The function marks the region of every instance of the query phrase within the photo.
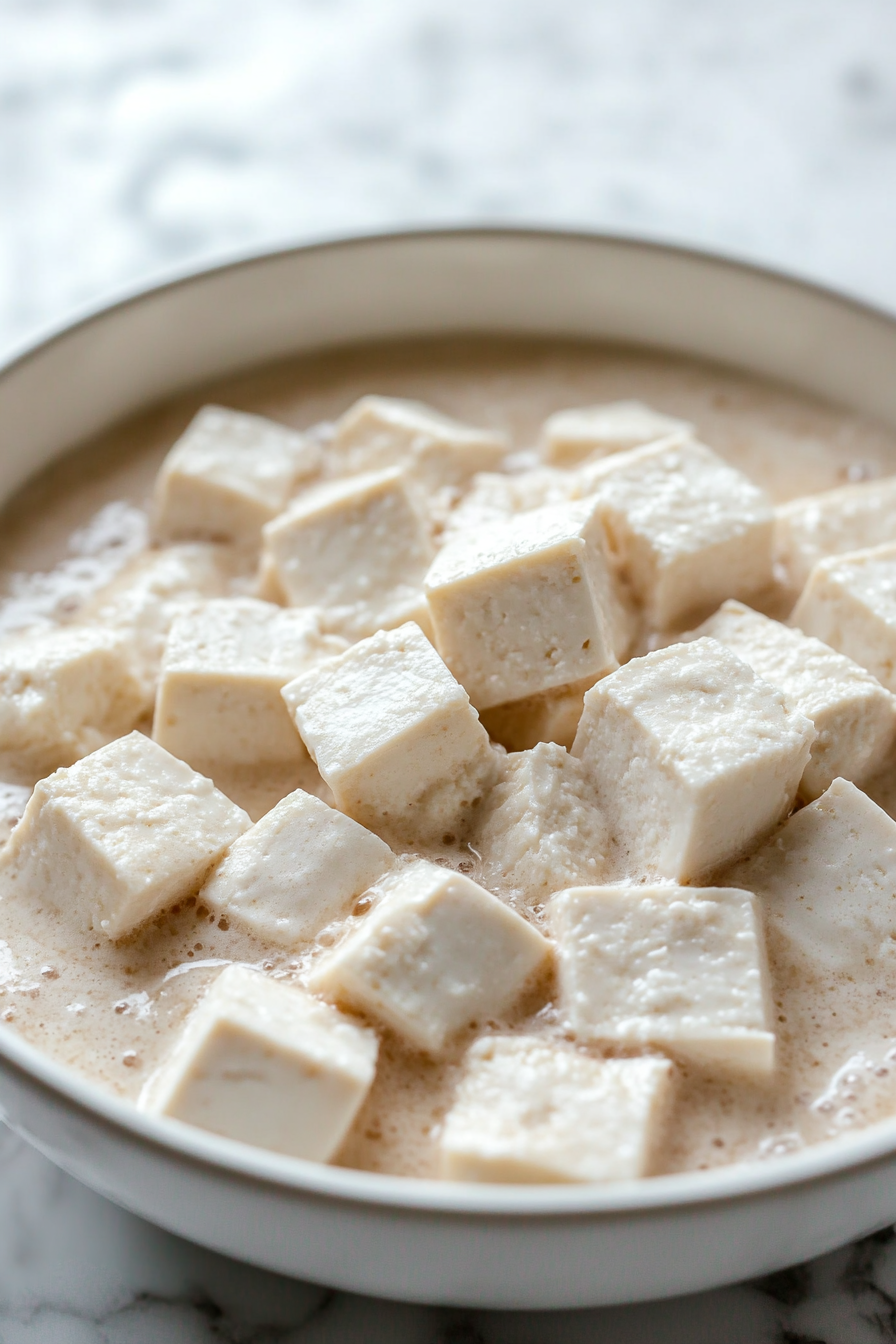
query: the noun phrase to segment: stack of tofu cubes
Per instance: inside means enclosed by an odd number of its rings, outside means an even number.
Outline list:
[[[764,934],[766,897],[796,960],[862,964],[895,923],[871,875],[896,852],[896,825],[856,787],[887,765],[896,727],[896,491],[882,504],[863,487],[774,510],[760,489],[694,437],[693,427],[633,401],[557,413],[545,423],[536,464],[509,473],[505,435],[461,424],[417,403],[365,396],[325,436],[303,435],[255,416],[206,407],[172,449],[157,479],[154,548],[91,600],[74,624],[11,641],[0,650],[0,754],[38,782],[2,856],[5,879],[22,899],[54,905],[80,935],[123,939],[189,892],[276,956],[310,952],[301,980],[272,979],[255,966],[227,965],[197,1004],[173,1052],[143,1090],[146,1110],[300,1158],[333,1160],[373,1086],[382,1032],[408,1054],[462,1063],[455,1098],[438,1137],[443,1175],[473,1181],[591,1181],[643,1176],[654,1169],[677,1070],[708,1070],[762,1084],[776,1067]],[[214,785],[238,772],[290,769],[305,780],[254,821]],[[800,599],[787,626],[756,611],[775,589],[776,559]],[[840,890],[832,876],[856,827],[868,840]],[[255,592],[233,586],[233,556],[258,558]],[[851,893],[865,902],[863,930],[844,936]],[[558,1012],[542,1022],[536,1010],[553,999]],[[877,549],[841,554],[871,536]],[[809,855],[797,879],[789,855]]]

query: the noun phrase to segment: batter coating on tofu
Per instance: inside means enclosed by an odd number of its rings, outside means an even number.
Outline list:
[[[606,1181],[776,1157],[896,1112],[896,1012],[889,989],[896,950],[896,686],[889,651],[896,648],[896,434],[772,385],[681,359],[576,343],[466,341],[358,348],[280,365],[186,395],[121,426],[60,462],[7,507],[0,533],[0,1027],[151,1112],[297,1157],[383,1172],[476,1181]]]

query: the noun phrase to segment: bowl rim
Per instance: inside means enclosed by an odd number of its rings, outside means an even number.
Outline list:
[[[29,1086],[61,1098],[92,1123],[124,1133],[131,1143],[150,1148],[159,1156],[195,1166],[229,1180],[344,1204],[454,1217],[566,1219],[675,1214],[694,1207],[750,1200],[802,1185],[835,1180],[888,1161],[896,1154],[896,1116],[781,1156],[741,1161],[709,1169],[597,1184],[493,1185],[381,1174],[309,1161],[257,1148],[169,1118],[151,1116],[18,1037],[14,1028],[0,1022],[0,1060]],[[87,306],[12,347],[0,361],[2,381],[54,346],[141,303],[191,285],[299,255],[431,241],[483,239],[593,245],[661,255],[741,273],[747,277],[821,299],[896,331],[896,313],[830,286],[727,253],[611,231],[481,224],[410,228],[328,236],[304,243],[256,249],[209,265],[190,265],[161,280],[151,278]],[[39,1144],[38,1137],[21,1128],[24,1139]],[[0,1105],[0,1119],[18,1128]]]

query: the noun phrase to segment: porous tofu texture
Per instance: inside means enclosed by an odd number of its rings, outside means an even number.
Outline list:
[[[769,937],[785,948],[784,960],[796,966],[801,975],[819,978],[834,974],[849,977],[851,983],[891,983],[896,953],[896,823],[852,783],[837,779],[822,797],[793,815],[758,851],[725,871],[719,880],[754,891],[763,904]]]
[[[588,691],[572,753],[584,762],[618,848],[621,871],[631,877],[659,877],[688,882],[755,846],[791,810],[816,732],[809,719],[789,706],[783,693],[755,676],[750,667],[713,639],[700,639],[691,643],[677,644],[633,660]]]
[[[350,916],[355,899],[392,868],[395,858],[387,845],[365,828],[308,793],[298,789],[282,800],[246,833],[236,839],[200,891],[200,900],[210,908],[245,926],[260,939],[292,949],[313,939],[324,926]]]
[[[154,504],[154,534],[164,541],[199,539],[257,546],[262,526],[283,510],[298,486],[318,473],[321,459],[320,447],[309,438],[265,418],[208,405],[201,410],[169,452],[157,477]]]
[[[228,595],[232,575],[233,556],[230,548],[203,543],[186,543],[139,555],[123,568],[111,583],[96,593],[79,614],[80,620],[116,631],[127,643],[131,660],[141,685],[143,714],[152,714],[158,675],[167,637],[174,617],[185,605]]]
[[[469,1050],[455,1102],[445,1118],[440,1139],[443,1175],[450,1179],[509,1183],[596,1182],[635,1178],[649,1174],[661,1134],[670,1091],[672,1067],[668,1060],[650,1057],[598,1060],[542,1037],[489,1037],[480,1038]]]
[[[319,661],[345,650],[345,641],[322,632],[319,611],[304,608],[286,609],[250,598],[213,600],[184,611],[173,620],[162,663],[153,724],[153,738],[169,751],[202,771],[214,774],[215,767],[299,763],[307,754],[281,693],[282,686]]]
[[[357,639],[416,619],[429,629],[423,582],[434,553],[429,523],[404,471],[396,468],[321,484],[303,493],[288,511],[265,527],[263,563],[269,583],[273,578],[292,606],[319,605],[328,628]]]
[[[642,446],[673,435],[689,436],[695,427],[689,422],[665,415],[638,401],[627,400],[587,407],[562,410],[548,417],[542,429],[541,450],[545,461],[560,466],[573,465],[593,455],[602,456]]]
[[[272,981],[253,969],[232,964],[220,973],[189,1019],[176,1047],[143,1096],[141,1109],[200,1127],[233,1139],[297,1157],[326,1162],[337,1152],[373,1081],[378,1046],[375,1034],[352,1023],[328,1005],[321,1004],[298,987]]]
[[[809,801],[819,797],[838,776],[858,782],[873,775],[882,767],[892,747],[896,728],[896,698],[863,667],[819,641],[732,600],[727,602],[695,634],[716,639],[749,665],[759,677],[782,690],[791,706],[813,721],[817,734],[800,785],[800,796]]]
[[[0,782],[0,847],[6,844],[23,814],[31,794],[31,788],[7,782]]]
[[[589,678],[595,679],[617,668],[617,601],[603,549],[603,529],[595,508],[587,503],[554,506],[497,523],[479,531],[456,535],[438,554],[427,575],[425,585],[437,648],[478,709],[485,709]]]
[[[341,810],[389,841],[419,843],[460,833],[468,825],[472,806],[490,784],[495,772],[495,754],[467,695],[415,623],[409,623],[394,631],[377,633],[286,685],[282,693],[305,743]]]
[[[142,691],[131,665],[127,644],[112,630],[71,626],[12,636],[4,641],[0,650],[0,768],[5,776],[27,784],[59,767],[68,765],[133,728],[142,713]]]
[[[229,844],[250,827],[249,817],[205,779],[141,734],[133,732],[39,782],[0,860],[21,900],[49,905],[81,930],[99,930],[113,940],[124,937],[167,906],[195,891]]]
[[[798,591],[804,586],[815,564],[826,557],[883,545],[896,539],[896,476],[844,486],[812,496],[800,497],[776,508],[776,558],[783,569],[792,588]]]
[[[578,885],[593,885],[606,880],[611,842],[607,826],[596,800],[595,791],[583,762],[555,744],[543,743],[528,751],[507,755],[499,782],[490,790],[482,808],[481,820],[472,843],[482,860],[483,881],[488,887],[517,894],[529,905],[536,905],[561,888]]]
[[[578,1040],[612,1045],[658,1047],[696,1062],[759,1077],[772,1073],[776,1043],[770,1024],[766,966],[760,914],[751,892],[719,888],[619,886],[573,888],[556,894],[548,905],[548,921],[557,942],[561,1010],[566,1024]]]
[[[344,474],[354,474],[399,465],[405,467],[424,489],[432,492],[462,486],[477,472],[495,470],[509,450],[509,441],[504,434],[464,424],[416,401],[378,396],[364,396],[339,419],[331,449],[337,470]]]
[[[896,543],[828,558],[817,562],[791,616],[791,623],[808,635],[812,635],[866,669],[891,691],[896,692]]]
[[[463,875],[421,859],[404,867],[382,880],[378,902],[334,951],[317,962],[309,978],[309,988],[338,1003],[360,1010],[388,1026],[413,1047],[436,1056],[459,1031],[509,1009],[527,985],[550,961],[550,945],[536,929],[496,897]]]
[[[580,490],[597,498],[612,563],[641,609],[648,627],[664,631],[682,628],[687,618],[713,610],[727,597],[746,599],[771,585],[774,514],[766,495],[746,477],[700,443],[689,441],[648,446],[602,459],[580,470]]]

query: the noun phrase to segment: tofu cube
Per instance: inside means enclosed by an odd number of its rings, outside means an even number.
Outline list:
[[[229,542],[249,547],[258,545],[262,526],[282,511],[300,484],[318,474],[322,450],[312,439],[265,418],[208,405],[199,412],[165,458],[156,481],[154,507],[154,532],[163,541],[198,539]]]
[[[313,605],[321,607],[327,628],[357,639],[416,619],[428,629],[428,615],[422,584],[434,553],[429,522],[419,505],[404,470],[392,469],[324,483],[305,492],[288,511],[264,527],[263,563],[292,606]]]
[[[651,1057],[599,1060],[539,1036],[490,1036],[478,1040],[468,1052],[456,1099],[443,1124],[440,1142],[443,1175],[450,1180],[503,1183],[601,1182],[642,1177],[652,1173],[670,1096],[672,1067],[668,1060]]]
[[[251,825],[248,817],[206,779],[136,731],[40,781],[2,854],[2,866],[19,898],[34,905],[46,904],[82,930],[96,930],[115,940],[123,938],[166,907],[196,891],[226,848]]]
[[[181,613],[173,621],[162,663],[153,724],[153,738],[169,752],[213,777],[219,767],[294,764],[307,760],[307,753],[280,692],[284,685],[316,663],[345,649],[345,641],[322,633],[318,611],[306,608],[286,609],[250,598],[213,600]]]
[[[791,623],[808,635],[815,637],[867,670],[890,691],[896,692],[896,544],[829,557],[816,564],[790,618]]]
[[[543,466],[514,474],[500,473],[477,473],[467,491],[445,519],[442,536],[445,543],[459,532],[478,531],[515,514],[569,501],[578,498],[580,485],[577,473]]]
[[[588,691],[572,753],[584,761],[595,786],[596,796],[620,851],[621,868],[628,877],[661,877],[684,883],[735,857],[760,841],[791,809],[816,735],[811,721],[789,706],[783,693],[756,677],[747,665],[713,639],[701,639],[691,643],[673,645],[632,661]]]
[[[202,543],[188,543],[142,554],[125,566],[112,582],[96,593],[80,614],[80,619],[115,631],[127,642],[130,657],[141,686],[143,714],[152,714],[161,662],[171,623],[184,604],[194,604],[208,598],[222,597],[228,595],[232,573],[230,548]]]
[[[424,860],[417,860],[383,880],[375,907],[334,951],[317,962],[308,980],[312,991],[367,1014],[389,1027],[413,1047],[436,1056],[459,1031],[509,1009],[525,988],[550,961],[550,945],[535,928],[496,897],[465,876]]]
[[[309,793],[297,789],[281,801],[248,831],[236,839],[200,891],[201,902],[245,926],[260,940],[292,949],[313,939],[326,924],[349,917],[355,900],[393,866],[394,857],[388,846],[371,832]]]
[[[338,420],[331,450],[342,474],[352,474],[401,465],[429,492],[460,487],[477,472],[497,469],[510,448],[506,435],[464,424],[415,401],[377,396],[364,396]]]
[[[691,423],[665,415],[638,401],[627,400],[581,408],[562,410],[549,417],[542,428],[541,449],[545,461],[561,466],[573,465],[595,455],[603,456],[641,446],[674,435],[686,437],[693,433],[694,427]]]
[[[466,827],[472,805],[492,781],[496,757],[467,695],[415,623],[409,623],[394,631],[376,634],[286,685],[282,693],[307,747],[342,811],[385,838],[418,843]]]
[[[610,558],[652,630],[680,630],[688,616],[713,610],[727,597],[746,599],[772,584],[773,510],[764,492],[702,444],[687,441],[647,446],[604,459],[580,470],[580,489],[585,496],[594,493],[606,531]]]
[[[803,588],[815,564],[826,557],[879,546],[896,540],[896,476],[849,485],[812,496],[800,497],[776,508],[776,559],[785,571],[790,586],[798,591]]]
[[[222,971],[190,1017],[179,1041],[141,1100],[141,1108],[152,1114],[167,1116],[244,1143],[309,1160],[328,1162],[340,1147],[373,1082],[378,1047],[374,1032],[358,1027],[328,1005],[321,1004],[299,988],[271,980],[253,969],[233,964]]]
[[[584,695],[595,682],[591,677],[548,692],[485,710],[480,717],[490,737],[511,752],[527,751],[541,742],[558,744],[567,748],[572,746],[584,705]]]
[[[740,890],[667,886],[619,886],[573,888],[556,894],[548,905],[548,919],[557,943],[561,1008],[569,1028],[578,1040],[620,1046],[661,1048],[703,1065],[761,1077],[774,1069],[775,1039],[770,1023],[768,976],[760,915],[751,892]]]
[[[30,783],[62,765],[69,765],[99,747],[131,730],[142,714],[142,692],[131,665],[126,644],[111,630],[71,626],[14,635],[0,645],[0,767],[9,779],[17,775],[20,783]]]
[[[851,993],[891,982],[896,963],[896,823],[852,783],[837,779],[821,798],[797,812],[763,847],[726,871],[719,880],[754,891],[763,904],[769,941],[774,939],[780,976],[795,966],[799,982],[818,985],[819,977],[848,977]]]
[[[425,585],[437,648],[478,709],[482,710],[613,671],[617,666],[617,607],[613,582],[604,554],[602,525],[595,507],[585,504],[552,506],[494,524],[480,532],[459,534],[440,551],[428,572]]]
[[[562,887],[598,884],[606,879],[610,853],[610,835],[583,762],[553,743],[543,743],[532,749],[507,756],[499,782],[491,789],[482,806],[482,818],[472,846],[482,858],[483,883],[490,889],[519,896],[527,905],[537,905]]]
[[[867,670],[819,641],[730,600],[695,633],[718,640],[750,666],[759,677],[782,690],[789,704],[812,721],[817,733],[800,786],[800,795],[809,802],[820,796],[838,776],[858,782],[873,775],[884,765],[896,735],[896,698]]]

